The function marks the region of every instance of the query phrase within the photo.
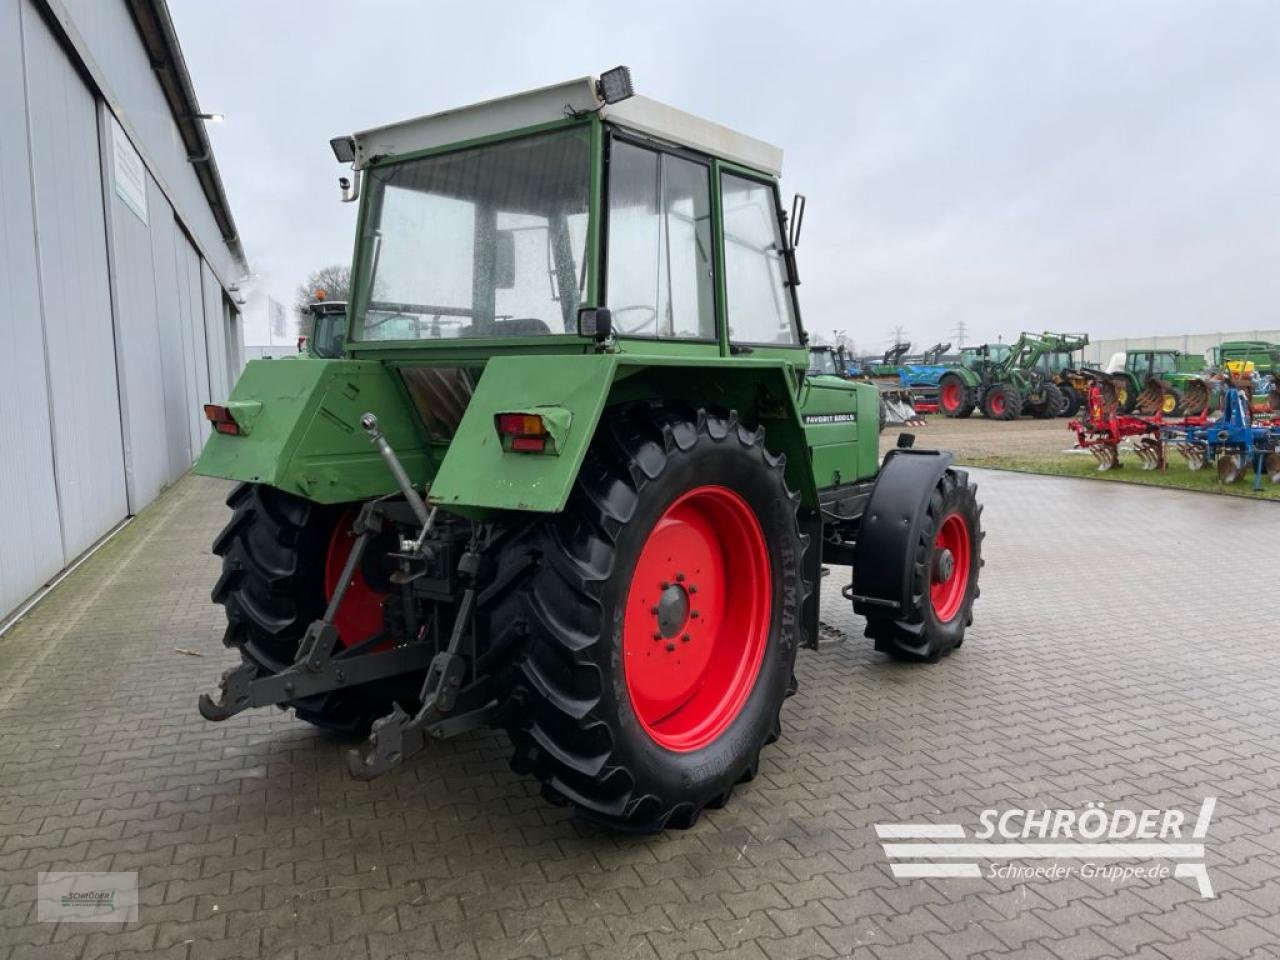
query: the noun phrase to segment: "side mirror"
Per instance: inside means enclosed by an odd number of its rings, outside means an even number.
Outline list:
[[[790,220],[790,228],[789,245],[793,250],[798,246],[808,198],[803,194],[794,194]]]
[[[592,337],[599,343],[603,343],[612,338],[612,322],[611,311],[606,307],[581,307],[577,315],[577,331],[580,336]]]

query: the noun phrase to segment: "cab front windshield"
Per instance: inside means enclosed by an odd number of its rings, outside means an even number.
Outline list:
[[[589,215],[589,138],[585,126],[559,130],[369,169],[366,181],[368,197],[358,256],[362,274],[355,327],[358,338],[367,341],[512,337],[575,333],[577,311],[587,288],[587,231]]]

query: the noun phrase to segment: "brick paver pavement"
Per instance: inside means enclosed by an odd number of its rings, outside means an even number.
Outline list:
[[[220,644],[221,611],[207,602],[218,564],[207,547],[224,518],[224,483],[188,477],[88,562],[0,644],[0,960],[153,956],[191,960],[239,957],[588,957],[923,958],[1273,957],[1280,953],[1280,794],[1276,771],[1280,699],[1275,589],[1262,590],[1280,529],[1276,505],[1082,481],[981,473],[989,557],[975,624],[963,649],[936,667],[895,664],[874,653],[839,594],[840,570],[827,579],[824,649],[800,654],[801,693],[786,704],[783,740],[765,753],[760,777],[691,830],[646,838],[605,834],[542,802],[528,780],[508,772],[504,735],[484,732],[445,743],[374,783],[353,782],[342,767],[343,744],[275,710],[258,710],[219,725],[200,720],[194,702],[233,658]],[[1128,808],[1174,806],[1194,813],[1206,796],[1220,797],[1206,844],[1216,899],[1203,899],[1189,880],[894,880],[873,830],[875,822],[962,821],[971,831],[981,808],[1081,807],[1094,800]],[[38,870],[139,871],[140,921],[124,927],[35,922],[35,880]]]

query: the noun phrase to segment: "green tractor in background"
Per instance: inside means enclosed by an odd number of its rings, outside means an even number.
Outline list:
[[[1079,334],[1046,332],[1042,334],[1038,352],[1028,352],[1026,359],[1040,375],[1049,379],[1056,385],[1062,396],[1062,403],[1057,415],[1064,417],[1074,417],[1080,409],[1088,395],[1088,381],[1075,359],[1075,354],[1083,350],[1089,343],[1088,334]]]
[[[322,359],[337,359],[345,356],[345,341],[347,329],[347,303],[340,301],[331,301],[321,298],[308,305],[307,309],[310,316],[309,328],[306,334],[301,353],[308,357]]]
[[[508,732],[514,769],[537,778],[548,798],[613,827],[638,831],[689,825],[758,772],[761,749],[779,737],[782,702],[796,691],[796,651],[817,645],[824,567],[852,568],[844,594],[878,649],[907,660],[935,661],[962,644],[977,594],[983,534],[974,486],[948,453],[911,449],[909,436],[881,461],[876,387],[808,371],[795,257],[803,206],[786,213],[779,197],[780,149],[632,93],[629,73],[621,67],[604,74],[334,139],[334,154],[354,172],[342,181],[344,199],[360,202],[343,357],[248,363],[229,399],[205,409],[214,429],[196,472],[235,481],[230,522],[212,546],[223,566],[212,596],[227,612],[226,642],[238,659],[198,709],[211,722],[260,706],[290,707],[301,720],[368,738],[347,756],[350,774],[363,780],[385,772],[435,741],[488,725]]]
[[[1107,369],[1114,386],[1117,408],[1122,413],[1138,413],[1149,416],[1159,414],[1172,417],[1201,414],[1211,405],[1212,391],[1203,358],[1172,349],[1128,349],[1123,356],[1123,366],[1118,363],[1119,355],[1113,358]]]
[[[1015,420],[1025,412],[1037,418],[1046,419],[1058,416],[1064,405],[1063,395],[1051,377],[1037,369],[1037,362],[1046,349],[1045,335],[1024,332],[1014,344],[988,344],[962,348],[960,364],[942,375],[939,381],[939,408],[944,415],[954,418],[966,418],[976,409],[980,409],[985,417],[995,420]]]

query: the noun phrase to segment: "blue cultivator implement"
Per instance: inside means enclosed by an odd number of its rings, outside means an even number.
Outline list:
[[[1242,477],[1247,467],[1252,466],[1254,474],[1254,490],[1261,490],[1263,476],[1268,475],[1273,483],[1280,483],[1280,423],[1254,420],[1247,391],[1235,386],[1227,386],[1223,392],[1222,416],[1204,423],[1162,424],[1161,437],[1167,443],[1172,443],[1179,454],[1185,458],[1189,469],[1198,470],[1211,463],[1216,466],[1220,482],[1231,484]]]

